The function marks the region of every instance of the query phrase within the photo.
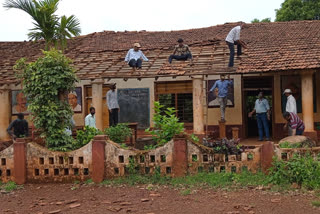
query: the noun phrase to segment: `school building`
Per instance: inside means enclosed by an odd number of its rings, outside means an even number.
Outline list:
[[[286,98],[282,93],[285,88],[290,88],[297,101],[298,114],[303,120],[305,124],[305,134],[317,140],[317,131],[320,127],[320,99],[316,99],[320,93],[320,21],[293,21],[289,22],[259,23],[249,24],[241,33],[241,39],[245,41],[248,47],[244,49],[241,58],[235,57],[235,68],[227,71],[229,56],[229,50],[224,39],[228,33],[238,23],[228,23],[211,27],[177,31],[158,32],[136,31],[115,32],[107,31],[81,36],[68,41],[68,47],[64,53],[73,60],[80,81],[77,85],[76,93],[77,105],[74,116],[77,126],[84,126],[84,117],[88,114],[90,106],[96,107],[96,120],[98,129],[103,129],[109,126],[109,119],[105,96],[111,84],[116,83],[120,108],[120,122],[138,123],[138,128],[142,130],[152,125],[153,109],[154,101],[159,101],[166,106],[176,107],[179,120],[184,122],[187,129],[201,135],[208,132],[215,137],[219,137],[219,128],[220,112],[215,93],[208,93],[209,89],[219,77],[221,73],[229,74],[235,85],[229,91],[226,113],[226,136],[231,138],[232,128],[238,128],[240,139],[257,138],[258,132],[255,119],[248,118],[248,113],[253,109],[258,89],[263,89],[271,107],[272,118],[269,124],[273,139],[281,139],[288,133],[283,130],[284,121],[282,114],[285,108]],[[9,124],[16,116],[17,112],[22,111],[26,113],[27,100],[20,95],[21,85],[19,80],[15,77],[13,66],[18,58],[25,57],[32,61],[39,57],[44,46],[44,42],[0,42],[0,139],[4,140],[8,138],[6,131]],[[167,65],[168,58],[177,42],[177,38],[183,38],[190,48],[194,59],[194,65],[190,66],[188,62],[174,61],[171,67]],[[133,73],[130,67],[123,62],[127,52],[135,42],[141,43],[141,49],[148,58],[150,62],[143,62],[142,69]]]

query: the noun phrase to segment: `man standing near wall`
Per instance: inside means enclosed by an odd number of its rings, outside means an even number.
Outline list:
[[[297,111],[296,100],[292,94],[292,93],[291,89],[284,89],[286,90],[282,93],[287,97],[286,110],[286,112],[290,112],[296,114],[297,114]]]
[[[106,95],[107,104],[109,111],[109,126],[116,126],[118,123],[118,114],[120,110],[119,104],[118,104],[116,88],[116,84],[115,84],[110,87],[111,90],[108,91]]]
[[[270,120],[270,107],[267,99],[264,98],[264,95],[262,91],[260,91],[258,95],[258,99],[256,100],[254,110],[251,112],[250,112],[248,116],[251,117],[252,117],[253,114],[256,113],[257,122],[259,133],[259,141],[263,141],[263,129],[265,132],[267,141],[270,140],[269,127],[268,120]]]
[[[184,43],[183,39],[179,38],[177,42],[178,42],[178,45],[176,45],[172,55],[170,55],[168,60],[171,65],[173,59],[180,61],[184,61],[189,59],[190,61],[190,65],[193,65],[192,56],[191,52],[188,45],[184,44],[183,41]]]
[[[141,47],[139,43],[134,43],[134,48],[130,49],[127,54],[125,58],[125,62],[129,64],[130,68],[131,66],[134,72],[136,68],[139,69],[143,68],[142,67],[142,58],[144,61],[148,61],[148,59],[143,53],[140,49]]]
[[[18,116],[18,118],[12,122],[11,123],[7,129],[8,134],[14,139],[24,137],[28,137],[28,131],[29,133],[28,126],[28,122],[24,119],[24,115],[21,113],[19,113]],[[12,130],[13,128],[13,132],[12,134]]]
[[[225,80],[225,75],[223,74],[220,75],[220,80],[217,80],[214,84],[210,90],[210,92],[213,92],[217,87],[218,89],[218,100],[220,105],[221,117],[221,122],[225,122],[225,111],[227,104],[228,99],[227,98],[229,87],[231,87],[233,84],[232,80],[230,80],[230,75],[228,75],[228,80]]]
[[[234,65],[234,53],[235,51],[234,46],[237,45],[237,56],[239,57],[242,53],[242,47],[246,48],[246,44],[241,40],[240,39],[240,31],[245,28],[245,23],[243,22],[242,21],[240,25],[233,28],[228,34],[226,38],[226,42],[228,46],[230,51],[230,55],[228,67],[233,67]]]
[[[296,100],[292,94],[292,93],[291,89],[284,89],[286,90],[282,93],[287,97],[286,110],[286,112],[290,112],[296,114],[297,114],[297,111]],[[289,125],[288,127],[288,135],[291,136],[292,134],[292,129]]]
[[[95,113],[95,109],[94,107],[90,107],[90,114],[88,114],[85,118],[85,126],[90,126],[88,127],[96,128],[96,124]]]

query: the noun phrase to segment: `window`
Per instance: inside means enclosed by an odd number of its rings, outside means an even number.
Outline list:
[[[193,122],[193,106],[192,85],[192,81],[180,81],[178,82],[160,82],[156,83],[156,97],[159,102],[167,108],[168,107],[174,107],[177,111],[176,116],[179,118],[180,122],[191,123]]]

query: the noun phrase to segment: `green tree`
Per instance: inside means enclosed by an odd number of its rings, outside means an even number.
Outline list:
[[[59,43],[62,49],[66,47],[67,38],[71,38],[73,36],[77,36],[81,34],[80,24],[79,20],[73,15],[69,17],[63,16],[59,17],[55,14],[58,8],[59,0],[38,0],[40,1],[32,0],[7,0],[3,5],[5,8],[9,9],[13,8],[21,10],[27,13],[31,16],[33,20],[34,28],[29,31],[28,35],[29,39],[37,41],[37,40],[44,39],[46,44],[45,49],[48,50],[50,46],[55,45],[56,47]]]
[[[45,138],[47,147],[55,150],[66,151],[72,149],[73,138],[66,133],[66,128],[70,128],[71,124],[70,120],[73,113],[71,108],[67,101],[67,92],[74,90],[75,84],[78,81],[74,69],[70,66],[71,60],[64,56],[61,51],[53,50],[49,51],[44,51],[44,56],[40,57],[34,62],[26,63],[26,59],[23,58],[19,60],[14,68],[17,72],[18,77],[21,78],[23,86],[23,92],[28,98],[28,109],[32,114],[34,126],[41,132],[41,137]]]
[[[271,18],[265,18],[260,20],[256,18],[252,20],[251,23],[256,23],[267,22],[271,22]]]
[[[281,9],[276,9],[276,21],[283,21],[302,20],[312,20],[316,19],[319,20],[320,16],[320,0],[285,0],[281,5]]]

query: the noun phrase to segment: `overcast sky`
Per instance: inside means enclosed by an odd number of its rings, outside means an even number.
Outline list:
[[[263,19],[268,18],[275,19],[275,9],[278,9],[284,0],[175,0],[139,0],[135,1],[129,0],[61,0],[59,6],[58,15],[75,15],[80,21],[83,35],[95,32],[100,32],[106,30],[118,31],[131,30],[145,30],[149,31],[176,30],[205,27],[231,22],[242,21],[249,22],[255,18]],[[27,34],[29,29],[33,27],[31,18],[25,12],[15,9],[6,10],[2,7],[5,0],[0,0],[0,41],[19,41],[28,40]]]

